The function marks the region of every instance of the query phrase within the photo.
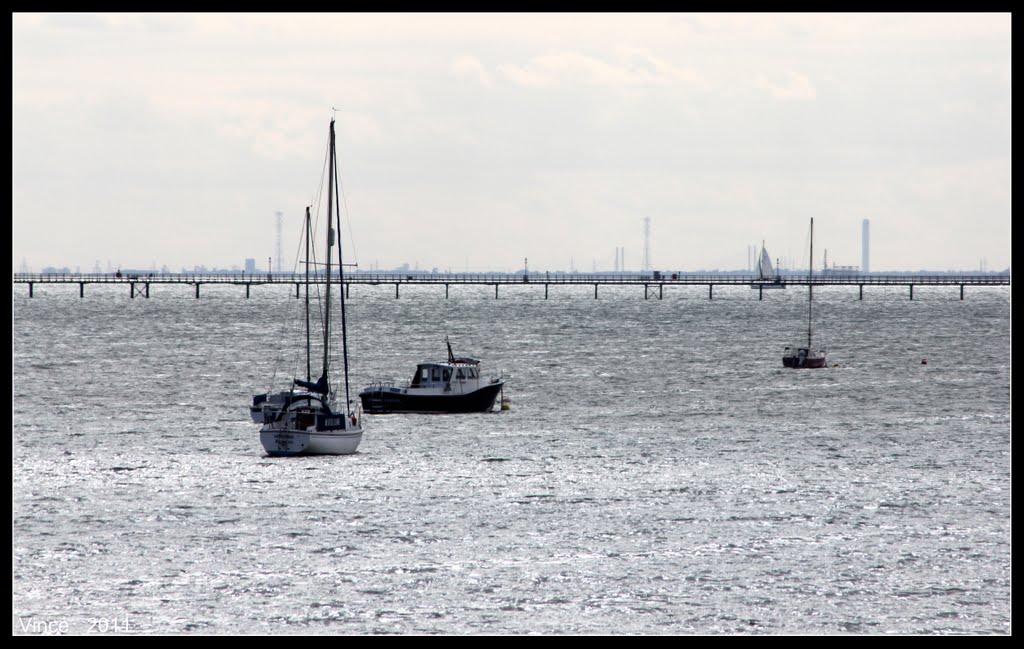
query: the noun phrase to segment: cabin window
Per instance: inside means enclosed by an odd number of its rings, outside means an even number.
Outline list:
[[[469,368],[468,371],[471,379],[472,378],[477,378],[478,376],[477,368]]]
[[[452,374],[452,372],[451,368],[445,368],[443,371],[443,381],[447,383],[450,379]]]
[[[456,372],[456,378],[459,380],[463,380],[464,376],[462,368],[458,368]]]
[[[440,368],[436,366],[432,368],[432,381],[441,381],[441,373]]]
[[[421,382],[425,382],[429,381],[429,368],[422,368],[421,371]]]

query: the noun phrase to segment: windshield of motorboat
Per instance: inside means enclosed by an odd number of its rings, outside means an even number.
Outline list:
[[[446,384],[450,381],[452,374],[452,368],[446,364],[427,363],[418,365],[417,370],[410,383],[410,387],[414,387],[435,384]]]

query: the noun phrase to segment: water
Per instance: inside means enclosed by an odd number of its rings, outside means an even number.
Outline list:
[[[667,287],[664,300],[643,299],[643,288],[577,287],[513,287],[466,287],[420,287],[353,287],[348,305],[353,391],[379,377],[409,379],[417,361],[445,357],[445,334],[458,354],[482,358],[485,370],[510,373],[511,410],[481,415],[370,415],[358,454],[338,457],[266,458],[247,410],[252,393],[268,388],[296,300],[288,287],[256,287],[248,301],[239,287],[205,287],[198,301],[188,287],[153,286],[150,299],[130,299],[124,288],[91,286],[80,300],[75,286],[13,289],[13,541],[13,633],[258,634],[1002,634],[1011,633],[1010,290],[945,287],[904,289],[838,287],[815,290],[817,329],[837,367],[795,371],[781,368],[782,347],[801,341],[806,294],[799,290],[774,291],[759,302],[753,290]]]

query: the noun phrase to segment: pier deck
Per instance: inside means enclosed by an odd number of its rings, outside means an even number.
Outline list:
[[[779,288],[771,283],[759,282],[756,276],[732,273],[668,273],[659,271],[647,273],[501,273],[351,272],[346,274],[343,282],[348,290],[354,285],[395,285],[395,298],[399,298],[401,285],[429,285],[444,286],[446,299],[452,286],[469,285],[492,285],[497,299],[500,285],[532,285],[542,287],[547,300],[550,286],[592,285],[597,299],[599,286],[634,286],[643,288],[645,300],[651,297],[663,299],[665,286],[708,286],[708,298],[712,299],[714,286],[748,286],[757,290],[759,299],[763,299],[763,290]],[[191,274],[186,273],[120,274],[100,274],[14,273],[13,284],[26,284],[31,298],[36,284],[78,284],[80,297],[85,298],[85,286],[94,284],[126,286],[132,299],[138,296],[150,297],[150,285],[191,285],[198,300],[201,285],[230,285],[245,287],[246,297],[250,296],[251,287],[267,285],[295,285],[297,298],[307,279],[304,273],[235,274],[231,273]],[[865,286],[907,286],[911,300],[914,286],[946,286],[959,287],[962,301],[965,287],[994,286],[1010,286],[1010,273],[834,274],[823,273],[810,280],[805,276],[783,276],[783,287],[795,288],[808,286],[858,286],[861,300]],[[323,273],[310,279],[314,283],[324,283]],[[338,276],[332,276],[332,283],[338,282]]]

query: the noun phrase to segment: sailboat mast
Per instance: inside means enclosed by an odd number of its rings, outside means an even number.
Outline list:
[[[812,295],[813,287],[813,216],[810,220],[810,245],[809,268],[809,276],[808,293],[809,297],[808,320],[808,352],[810,352],[812,344],[812,311],[813,299]]]
[[[330,310],[331,286],[331,251],[334,241],[334,232],[332,226],[332,208],[334,169],[334,122],[333,117],[330,123],[329,148],[328,156],[329,162],[328,185],[327,220],[326,269],[326,288],[325,311],[323,365],[323,375],[327,381],[329,362]]]
[[[341,183],[335,182],[334,187],[334,201],[337,207],[336,214],[338,237],[338,253],[340,310],[341,317],[343,364],[345,391],[345,409],[346,417],[349,413],[349,405],[350,401],[349,388],[347,341],[347,332],[345,308],[345,290],[341,240],[340,242],[341,226],[341,209],[339,197]],[[332,118],[331,127],[331,147],[332,165],[335,175],[337,172],[336,153],[334,129],[334,122]]]
[[[311,353],[309,307],[309,282],[310,260],[310,243],[311,231],[310,206],[306,207],[306,266],[305,273],[306,277],[305,294],[306,343],[306,382],[311,381]]]

